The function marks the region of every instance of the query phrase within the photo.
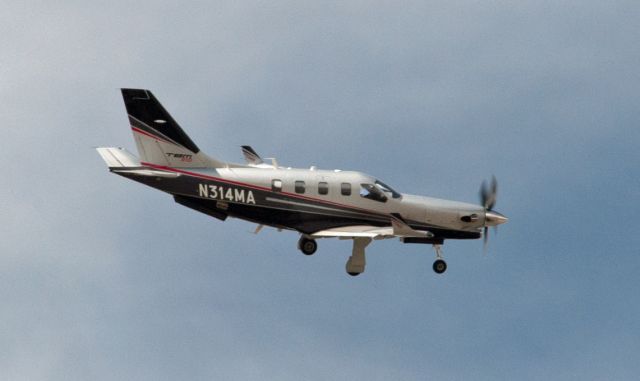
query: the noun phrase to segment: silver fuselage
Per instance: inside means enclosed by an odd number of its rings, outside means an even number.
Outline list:
[[[197,168],[180,169],[146,163],[141,164],[146,168],[174,174],[174,176],[140,176],[130,172],[113,171],[171,194],[199,201],[203,206],[227,215],[280,228],[293,229],[305,234],[311,234],[320,230],[358,224],[389,227],[391,215],[400,215],[413,229],[426,230],[441,238],[479,238],[485,223],[485,210],[478,205],[407,194],[401,194],[394,197],[391,192],[386,192],[384,201],[367,198],[362,195],[363,185],[376,183],[376,178],[360,172],[350,171],[284,168],[259,168],[243,166],[232,166],[217,169]],[[461,219],[465,216],[474,216],[473,220],[466,222]],[[349,195],[344,189],[346,183],[350,189]]]

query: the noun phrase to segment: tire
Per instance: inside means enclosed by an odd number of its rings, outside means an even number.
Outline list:
[[[317,243],[315,240],[302,237],[299,242],[298,246],[302,253],[306,255],[311,255],[315,253],[317,249]]]
[[[441,274],[445,272],[447,268],[447,265],[445,261],[441,259],[437,259],[433,264],[433,269],[437,274]]]

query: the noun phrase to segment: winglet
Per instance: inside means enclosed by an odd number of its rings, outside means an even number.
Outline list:
[[[242,152],[247,163],[251,165],[259,165],[265,163],[262,159],[251,146],[246,145],[242,145],[244,146],[241,146],[242,150]]]

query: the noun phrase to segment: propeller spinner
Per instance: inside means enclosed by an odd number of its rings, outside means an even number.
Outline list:
[[[493,210],[497,199],[497,189],[498,185],[495,176],[493,176],[489,185],[485,180],[482,184],[480,190],[480,200],[485,209],[485,222],[483,238],[484,238],[484,246],[486,250],[488,239],[488,227],[492,225],[497,232],[497,225],[499,225],[507,222],[508,218],[501,214]]]

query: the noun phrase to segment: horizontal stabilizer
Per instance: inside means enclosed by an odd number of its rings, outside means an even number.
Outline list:
[[[140,162],[137,157],[122,148],[116,147],[100,147],[96,149],[109,168],[130,167],[140,167]]]
[[[129,177],[144,176],[152,177],[173,178],[180,177],[179,173],[146,168],[142,165],[136,157],[124,149],[123,148],[109,147],[101,147],[96,149],[112,172]]]
[[[167,178],[176,178],[181,176],[180,173],[165,171],[150,169],[126,169],[112,168],[112,172],[122,175],[126,177],[142,177]]]

